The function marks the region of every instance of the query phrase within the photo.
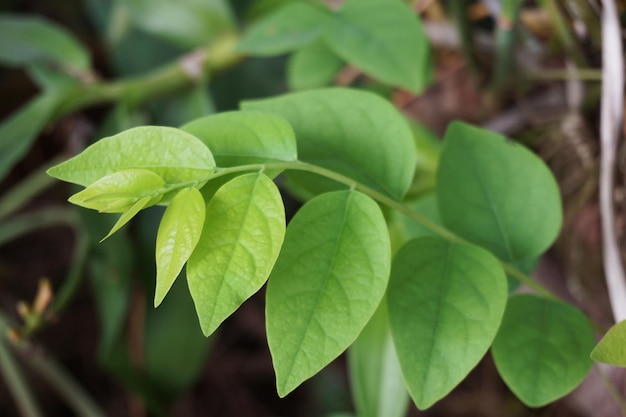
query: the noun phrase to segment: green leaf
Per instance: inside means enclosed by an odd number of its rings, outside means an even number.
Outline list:
[[[622,321],[611,327],[591,353],[591,358],[595,361],[621,367],[626,367],[626,321]]]
[[[278,393],[282,398],[338,356],[353,342],[370,319],[383,296],[388,279],[390,260],[390,244],[385,222],[379,207],[368,197],[356,191],[339,191],[321,195],[311,200],[300,209],[290,222],[281,253],[269,280],[266,305],[267,336],[276,374]]]
[[[535,155],[520,144],[509,141],[503,136],[461,123],[456,122],[447,130],[437,177],[437,194],[440,213],[445,225],[452,231],[467,239],[488,249],[505,261],[511,261],[532,258],[544,252],[556,239],[562,223],[562,209],[558,186],[548,167]]]
[[[178,193],[170,202],[164,214],[160,224],[156,241],[156,259],[157,273],[154,306],[158,308],[199,241],[205,219],[205,202],[200,192],[195,188],[186,188]]]
[[[199,243],[187,262],[187,278],[203,332],[208,336],[233,312],[265,283],[278,256],[285,232],[285,219],[283,203],[278,189],[267,176],[259,174],[247,174],[233,179],[218,190],[209,203],[206,212],[206,219]]]
[[[532,295],[517,295],[510,298],[502,324],[492,347],[492,351],[496,366],[504,381],[522,402],[531,407],[541,407],[569,393],[580,384],[592,366],[592,362],[589,356],[595,344],[595,340],[593,330],[588,320],[579,310],[565,303]]]
[[[324,42],[320,41],[315,41],[303,47],[294,53],[290,58],[288,62],[287,73],[289,88],[294,91],[311,89],[325,87],[331,85],[337,75],[344,65],[343,60],[330,50]]]
[[[123,4],[128,8],[132,19],[139,27],[148,32],[167,40],[184,49],[192,48],[207,44],[221,35],[230,32],[234,26],[232,13],[227,2],[223,0],[181,0],[174,2],[167,0],[124,0]]]
[[[207,80],[203,80],[192,88],[173,94],[169,94],[165,97],[161,97],[151,102],[151,107],[153,110],[155,123],[162,126],[178,126],[191,120],[211,114],[215,112],[215,106],[209,93]]]
[[[237,48],[241,51],[256,56],[268,56],[279,55],[296,49],[314,40],[320,36],[325,20],[330,16],[322,8],[305,2],[291,2],[272,13],[260,19],[246,31]]]
[[[0,63],[7,65],[20,67],[35,63],[43,63],[83,70],[90,67],[90,59],[87,50],[68,32],[63,28],[47,20],[38,17],[9,14],[0,14],[0,57]]]
[[[409,396],[404,381],[391,335],[388,320],[387,305],[383,302],[379,306],[376,312],[359,336],[349,349],[349,362],[350,378],[355,405],[359,417],[404,417],[407,413]]]
[[[399,250],[393,263],[387,298],[392,333],[403,373],[411,396],[419,409],[426,409],[445,396],[462,381],[486,353],[495,336],[504,313],[507,295],[507,281],[499,262],[488,252],[476,246],[449,242],[433,237],[423,237],[409,242]]]
[[[92,184],[80,192],[75,194],[69,198],[69,202],[87,208],[97,210],[101,212],[109,213],[124,212],[131,206],[140,199],[147,196],[154,197],[158,197],[165,191],[164,187],[165,183],[160,176],[151,171],[143,169],[130,169],[121,171],[105,176]]]
[[[229,167],[248,164],[283,161],[295,161],[297,157],[297,151],[295,135],[290,125],[283,119],[273,114],[254,111],[233,111],[204,117],[185,124],[181,129],[199,138],[212,152],[218,167]]]
[[[143,209],[158,203],[160,196],[154,197],[147,196],[142,198],[137,201],[122,214],[109,232],[105,237],[100,240],[100,243],[107,239],[120,229],[134,217],[138,213]]]
[[[200,140],[189,134],[178,129],[166,127],[146,126],[130,129],[111,137],[102,139],[87,148],[78,155],[48,170],[48,174],[61,180],[87,186],[105,176],[118,171],[129,169],[149,169],[162,177],[168,185],[197,180],[206,176],[214,171],[215,165],[211,152]]]
[[[295,131],[298,148],[298,158],[303,161],[330,169],[376,189],[396,199],[402,199],[412,181],[416,158],[412,134],[402,115],[388,102],[379,96],[368,92],[339,88],[294,93],[275,98],[242,103],[243,109],[268,111],[285,118]],[[306,173],[287,173],[289,180],[314,194],[342,187],[329,180],[325,181]]]
[[[50,91],[40,95],[3,121],[0,125],[0,179],[4,177],[9,171],[29,150],[36,139],[39,133],[52,118],[57,105],[64,99],[64,95],[57,92]]]
[[[431,82],[432,72],[428,42],[421,23],[409,6],[398,1],[362,0],[348,0],[328,23],[324,33],[324,40],[335,53],[367,74],[385,83],[419,93]]]

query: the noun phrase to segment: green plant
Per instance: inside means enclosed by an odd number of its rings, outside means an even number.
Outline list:
[[[388,310],[389,324],[402,375],[411,396],[419,408],[427,408],[454,389],[492,346],[495,362],[508,386],[529,406],[542,406],[576,388],[590,368],[594,337],[590,322],[577,310],[558,301],[510,264],[539,256],[552,244],[561,226],[561,205],[557,185],[544,163],[525,148],[495,134],[457,122],[447,131],[436,176],[436,204],[441,214],[441,224],[434,224],[401,202],[412,183],[416,162],[412,134],[405,120],[387,101],[371,93],[345,89],[325,89],[242,103],[242,111],[211,115],[178,128],[138,127],[98,141],[77,156],[48,170],[51,176],[87,187],[69,199],[75,204],[105,212],[123,213],[111,233],[148,205],[163,203],[168,205],[158,230],[156,252],[157,274],[155,306],[159,305],[186,262],[187,280],[203,332],[208,336],[269,278],[266,301],[267,332],[281,397],[289,393],[353,344],[378,308]],[[381,206],[392,220],[400,213],[425,226],[432,236],[395,237],[403,242],[392,260],[389,227]],[[285,228],[284,210],[279,191],[270,178],[280,173],[287,178],[287,187],[310,198]],[[506,273],[536,288],[540,295],[508,296]],[[372,384],[355,378],[357,384]]]

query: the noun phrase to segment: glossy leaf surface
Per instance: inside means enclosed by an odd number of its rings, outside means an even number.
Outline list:
[[[402,87],[415,93],[420,93],[431,80],[432,72],[427,38],[420,22],[409,6],[398,1],[362,0],[347,0],[329,21],[325,33],[324,40],[335,53],[367,74],[387,84]]]
[[[166,295],[196,246],[202,232],[205,218],[205,202],[200,192],[195,188],[186,188],[178,193],[170,202],[164,214],[159,227],[156,242],[156,260],[157,272],[154,305],[158,307]]]
[[[231,180],[218,190],[209,203],[206,212],[206,218],[199,243],[187,263],[187,277],[189,286],[204,334],[209,335],[233,312],[265,283],[280,251],[285,232],[285,219],[283,203],[278,189],[267,176],[260,174],[247,174]]]
[[[626,367],[626,321],[622,321],[611,327],[591,353],[591,358],[596,361],[620,367]]]
[[[501,327],[493,344],[492,351],[497,369],[507,385],[523,403],[532,407],[539,407],[549,403],[567,394],[579,385],[592,366],[592,362],[589,356],[595,344],[593,330],[587,318],[575,308],[562,302],[531,295],[517,295],[510,298]]]
[[[547,166],[536,156],[523,146],[510,141],[500,135],[457,122],[447,130],[437,176],[437,194],[440,213],[445,225],[453,232],[492,251],[503,260],[510,261],[532,258],[544,252],[556,239],[562,223],[562,210],[559,190],[556,182]]]
[[[373,93],[337,88],[316,90],[284,95],[280,97],[242,103],[244,109],[260,110],[274,113],[286,119],[295,130],[299,160],[327,168],[352,178],[400,200],[408,189],[412,181],[416,158],[412,134],[402,115],[387,101]],[[304,173],[288,173],[290,179],[314,195],[325,191],[340,188],[337,183]]]
[[[283,397],[320,370],[339,355],[355,340],[374,312],[383,296],[388,279],[390,260],[390,244],[385,222],[379,207],[368,197],[355,191],[338,191],[318,196],[303,206],[290,222],[282,250],[268,284],[266,308],[267,336],[276,374],[278,394]]]
[[[282,54],[293,50],[314,40],[320,36],[325,21],[328,17],[328,13],[318,6],[305,2],[293,1],[259,20],[246,31],[238,46],[239,50],[257,56],[270,56]]]
[[[216,164],[210,151],[199,139],[178,129],[166,127],[145,126],[130,129],[111,137],[102,139],[87,148],[78,155],[48,170],[49,175],[62,180],[86,186],[109,174],[126,169],[148,169],[162,177],[167,184],[172,184],[197,180],[213,172]]]
[[[410,241],[400,249],[393,262],[387,298],[392,333],[403,373],[411,396],[418,408],[423,409],[430,407],[457,386],[478,363],[487,351],[495,336],[504,313],[507,296],[507,281],[499,262],[488,252],[474,245],[452,243],[433,237],[424,237]]]

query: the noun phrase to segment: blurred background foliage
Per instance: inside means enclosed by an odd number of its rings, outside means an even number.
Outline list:
[[[151,308],[154,285],[154,239],[162,208],[154,207],[104,244],[97,243],[115,220],[64,204],[71,188],[47,178],[45,169],[98,139],[141,124],[176,126],[206,114],[237,108],[240,100],[279,94],[289,90],[327,84],[366,88],[389,98],[411,121],[419,154],[419,167],[410,195],[412,208],[437,222],[431,195],[441,136],[450,120],[465,120],[511,136],[534,148],[551,166],[560,183],[565,206],[565,227],[555,248],[542,260],[524,267],[559,296],[579,306],[601,324],[611,323],[602,276],[597,198],[598,120],[601,73],[599,0],[417,0],[409,2],[423,22],[432,52],[433,83],[420,94],[389,88],[319,49],[310,57],[234,58],[223,67],[201,74],[192,82],[169,83],[153,74],[182,58],[236,34],[289,0],[0,0],[0,185],[0,326],[10,337],[0,342],[0,416],[34,415],[63,416],[82,410],[83,415],[138,416],[334,416],[354,414],[344,357],[339,359],[285,400],[276,396],[272,366],[265,339],[263,293],[255,295],[209,339],[203,338],[185,282],[180,279],[160,308]],[[620,414],[596,376],[564,400],[540,410],[527,410],[505,389],[488,357],[451,395],[426,412],[409,409],[409,415],[440,416],[611,416]],[[109,90],[98,100],[81,99],[81,87],[102,80],[149,80],[150,89]],[[29,16],[33,37],[48,40],[58,54],[32,60],[40,51],[29,49],[28,35],[12,29],[11,20]],[[392,231],[406,237],[424,233],[391,217]],[[17,408],[14,396],[35,399],[40,411]],[[622,177],[616,190],[622,225],[626,198]],[[50,34],[41,22],[53,23],[66,32],[66,37]],[[624,375],[609,375],[622,389]],[[626,159],[623,151],[618,158],[622,174]],[[617,2],[623,17],[626,1]],[[24,392],[14,392],[23,382]],[[289,200],[287,208],[299,203]]]

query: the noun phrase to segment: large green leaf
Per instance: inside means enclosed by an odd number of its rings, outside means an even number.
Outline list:
[[[324,23],[328,17],[328,13],[320,7],[309,3],[294,1],[286,5],[257,21],[246,32],[238,45],[238,49],[249,54],[259,56],[272,56],[289,52],[318,38],[321,34]]]
[[[325,43],[321,41],[316,41],[303,47],[297,51],[290,57],[287,68],[288,84],[291,90],[297,91],[325,87],[331,85],[334,79],[344,65],[344,61],[331,51]]]
[[[431,81],[432,71],[427,38],[419,20],[409,6],[399,1],[359,0],[348,0],[327,24],[324,40],[335,53],[368,74],[383,82],[418,93]]]
[[[42,94],[31,101],[18,111],[1,122],[0,127],[0,179],[4,177],[15,164],[27,153],[37,137],[39,133],[51,119],[58,104],[64,99],[64,95],[56,91],[51,91]]]
[[[349,362],[350,378],[355,406],[359,417],[404,417],[407,411],[409,396],[405,386],[398,359],[392,339],[388,320],[387,305],[383,302],[379,306],[376,312],[359,336],[349,349]]]
[[[611,327],[591,353],[591,358],[596,361],[622,367],[626,367],[626,321],[622,321]]]
[[[282,161],[293,161],[297,159],[297,151],[295,135],[290,125],[283,119],[273,114],[254,111],[234,111],[204,117],[185,124],[181,129],[197,137],[210,148],[217,164],[220,167],[228,167],[249,164]]]
[[[181,0],[174,2],[167,0],[123,0],[123,4],[127,7],[134,22],[144,30],[169,41],[184,49],[196,47],[207,44],[221,35],[232,30],[234,25],[231,11],[227,2],[223,0]]]
[[[496,366],[504,381],[523,403],[532,407],[543,406],[567,394],[579,385],[592,366],[592,362],[589,356],[595,344],[595,340],[593,330],[587,318],[575,308],[562,302],[532,295],[518,295],[510,298],[502,324],[492,347],[492,351]]]
[[[458,385],[486,353],[495,336],[504,313],[507,295],[507,281],[499,262],[488,252],[474,245],[452,243],[433,237],[424,237],[410,241],[400,249],[393,263],[387,299],[392,333],[403,373],[412,398],[420,410],[428,408]]]
[[[200,240],[187,265],[187,278],[203,332],[208,336],[233,312],[265,283],[280,251],[285,232],[285,217],[283,203],[278,189],[267,176],[260,174],[247,174],[233,179],[218,190],[209,203],[206,212],[206,219]]]
[[[391,104],[379,96],[368,92],[339,88],[308,91],[290,94],[281,97],[242,103],[244,109],[261,110],[274,113],[285,118],[294,129],[298,146],[298,159],[336,171],[397,199],[401,199],[408,189],[412,181],[416,158],[412,134],[404,118]],[[304,173],[289,173],[290,179],[314,195],[332,189],[338,189],[338,184]]]
[[[157,272],[154,305],[158,307],[166,295],[199,241],[205,220],[205,202],[200,192],[195,188],[186,188],[178,193],[170,202],[164,214],[159,227],[156,242],[156,260]]]
[[[36,63],[43,63],[83,70],[89,68],[90,62],[88,51],[69,33],[63,28],[51,22],[39,17],[14,15],[15,14],[0,14],[0,59],[0,63],[13,66],[25,66]]]
[[[390,260],[390,244],[385,222],[379,207],[368,197],[356,191],[338,191],[321,195],[311,200],[300,209],[290,222],[282,250],[268,284],[266,305],[267,335],[276,374],[278,394],[283,397],[321,369],[340,354],[355,340],[374,312],[384,293],[388,279]]]
[[[457,122],[447,130],[437,177],[437,194],[440,213],[445,225],[459,235],[490,250],[505,261],[533,258],[546,250],[557,237],[562,223],[562,209],[558,186],[547,166],[536,156],[522,145],[512,142],[497,134]]]
[[[102,139],[87,148],[78,155],[48,170],[49,175],[62,180],[86,186],[109,174],[126,169],[143,169],[150,170],[161,176],[168,185],[198,180],[213,172],[215,165],[211,152],[199,139],[178,129],[166,127],[146,126],[130,129],[111,137]]]

